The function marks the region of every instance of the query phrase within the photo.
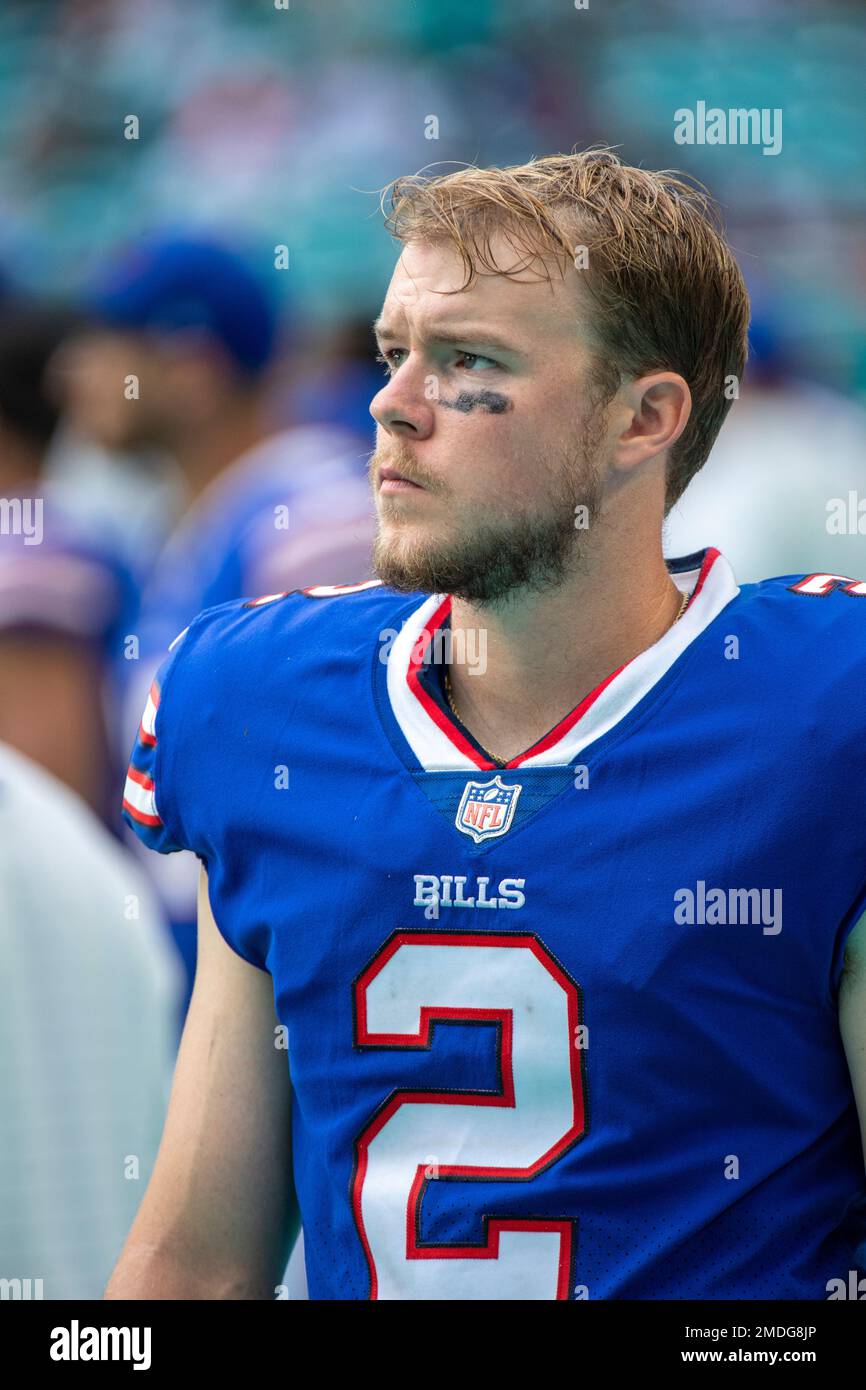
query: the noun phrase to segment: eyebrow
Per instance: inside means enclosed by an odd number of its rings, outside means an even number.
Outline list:
[[[459,325],[455,328],[432,330],[428,340],[435,343],[447,344],[460,346],[469,342],[490,347],[517,356],[523,355],[515,345],[499,337],[482,326],[469,325],[464,327]],[[377,339],[397,340],[401,334],[378,318],[371,326]]]

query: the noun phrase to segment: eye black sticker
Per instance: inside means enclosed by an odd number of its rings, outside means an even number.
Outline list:
[[[494,414],[501,414],[513,408],[511,399],[503,394],[489,390],[482,390],[477,392],[461,391],[454,400],[450,400],[440,397],[438,404],[465,413],[478,409]]]

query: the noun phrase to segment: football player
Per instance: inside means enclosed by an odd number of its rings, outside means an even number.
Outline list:
[[[118,547],[88,528],[74,515],[50,473],[48,462],[61,412],[54,372],[55,361],[80,320],[63,307],[14,295],[0,305],[0,740],[37,762],[79,794],[116,834],[122,829],[118,810],[129,740],[123,750],[118,735],[123,641],[136,620],[139,599],[137,579]]]
[[[716,549],[665,564],[660,541],[664,514],[707,458],[746,360],[748,293],[705,194],[674,175],[627,167],[611,151],[598,151],[397,180],[386,221],[402,248],[375,330],[388,377],[370,406],[379,428],[370,471],[379,514],[375,580],[226,604],[203,613],[180,635],[154,683],[128,778],[126,814],[144,840],[163,853],[189,848],[201,859],[200,962],[160,1157],[108,1294],[112,1297],[271,1297],[300,1211],[313,1299],[825,1298],[862,1273],[866,1096],[866,830],[862,815],[866,583],[835,574],[792,575],[742,587]]]

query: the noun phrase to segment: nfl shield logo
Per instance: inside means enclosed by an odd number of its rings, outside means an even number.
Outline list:
[[[469,835],[478,843],[486,839],[504,835],[511,825],[521,788],[520,784],[505,785],[497,774],[493,779],[486,782],[468,781],[463,792],[454,822],[460,831]]]

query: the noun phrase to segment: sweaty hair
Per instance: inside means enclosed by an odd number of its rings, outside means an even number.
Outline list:
[[[462,257],[468,289],[479,272],[515,275],[536,264],[549,281],[551,263],[576,270],[591,299],[590,333],[595,353],[594,383],[608,401],[623,381],[657,371],[676,371],[690,385],[693,408],[685,430],[669,451],[665,506],[667,512],[705,462],[731,404],[730,378],[741,378],[747,355],[749,300],[743,276],[725,240],[719,215],[706,190],[673,171],[652,172],[624,164],[611,149],[598,148],[578,153],[554,155],[503,168],[462,167],[443,175],[416,174],[394,179],[381,193],[387,229],[401,243],[417,240],[451,244]],[[493,261],[491,239],[500,231],[519,254],[516,265],[504,269]]]

